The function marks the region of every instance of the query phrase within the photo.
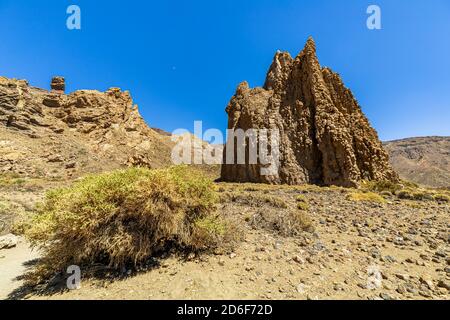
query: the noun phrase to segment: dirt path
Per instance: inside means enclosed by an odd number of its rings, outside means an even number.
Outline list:
[[[30,249],[28,245],[22,241],[16,247],[11,249],[5,250],[0,250],[0,300],[7,299],[9,294],[22,285],[22,283],[20,280],[16,280],[16,278],[22,275],[26,269],[26,263],[34,259],[38,258],[38,254]]]

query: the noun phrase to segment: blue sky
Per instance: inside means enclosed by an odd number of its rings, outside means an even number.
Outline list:
[[[239,83],[246,79],[253,87],[262,85],[268,68],[276,50],[289,51],[293,56],[299,52],[310,34],[315,38],[321,64],[341,74],[347,86],[351,88],[371,122],[383,140],[426,135],[450,135],[450,2],[446,0],[380,0],[304,1],[300,0],[146,1],[81,0],[63,1],[0,0],[0,75],[27,79],[32,85],[47,88],[53,74],[66,76],[69,91],[80,89],[106,89],[114,85],[130,91],[148,124],[170,131],[179,128],[193,129],[194,120],[203,120],[205,128],[226,129],[227,117],[224,109]],[[66,8],[72,4],[79,5],[82,11],[82,30],[72,32],[66,28]],[[367,30],[366,25],[366,9],[371,4],[378,4],[382,11],[382,30]]]

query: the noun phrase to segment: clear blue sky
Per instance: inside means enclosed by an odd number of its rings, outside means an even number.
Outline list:
[[[423,135],[450,135],[450,2],[446,0],[349,0],[335,1],[270,0],[175,1],[51,0],[0,0],[0,75],[28,79],[32,85],[47,88],[52,75],[66,76],[69,91],[80,89],[106,89],[114,85],[130,91],[148,124],[170,131],[179,128],[193,129],[193,121],[202,120],[206,128],[226,129],[227,118],[224,110],[238,83],[247,79],[252,86],[261,86],[276,49],[285,50],[296,56],[310,34],[315,38],[320,62],[341,74],[347,86],[352,89],[371,122],[384,140]],[[378,4],[382,10],[382,31],[371,31],[366,28],[366,8],[371,4]],[[66,10],[69,4],[78,4],[82,11],[82,31],[71,31],[66,28]]]

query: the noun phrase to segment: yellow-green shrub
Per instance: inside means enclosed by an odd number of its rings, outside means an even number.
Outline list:
[[[434,195],[434,200],[438,201],[439,202],[450,202],[450,196],[442,194],[438,194]]]
[[[70,265],[90,265],[96,263],[102,263],[118,269],[129,265],[136,266],[146,261],[150,256],[169,247],[176,247],[182,250],[198,250],[211,249],[221,245],[224,239],[229,239],[227,222],[214,212],[217,198],[212,182],[197,172],[185,167],[173,167],[155,170],[136,168],[87,177],[68,188],[51,191],[29,223],[25,233],[32,245],[42,250],[43,256],[34,273],[39,277],[38,281],[62,270]]]

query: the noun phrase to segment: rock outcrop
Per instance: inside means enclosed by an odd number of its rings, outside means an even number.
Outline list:
[[[53,77],[51,83],[51,89],[57,92],[64,93],[65,91],[66,86],[65,85],[65,79],[64,77],[56,76],[57,77]]]
[[[322,68],[317,60],[315,42],[310,38],[302,52],[295,59],[285,52],[277,52],[270,68],[263,88],[251,89],[246,82],[241,83],[226,110],[229,117],[228,129],[266,129],[278,130],[280,134],[280,162],[278,174],[270,175],[262,175],[260,169],[264,166],[259,162],[255,164],[226,164],[222,165],[221,180],[233,182],[249,182],[279,184],[296,184],[309,183],[355,187],[361,179],[398,181],[398,177],[389,164],[388,156],[379,140],[376,132],[370,125],[350,90],[345,87],[339,75],[327,68]],[[228,151],[224,148],[224,157]]]
[[[65,78],[57,77],[52,79],[50,91],[29,86],[26,81],[10,79],[0,77],[0,173],[9,173],[30,175],[63,177],[80,175],[90,172],[98,172],[130,165],[135,165],[159,167],[169,164],[172,145],[170,137],[164,136],[151,129],[142,118],[129,93],[113,87],[105,92],[90,90],[81,90],[65,95]]]

